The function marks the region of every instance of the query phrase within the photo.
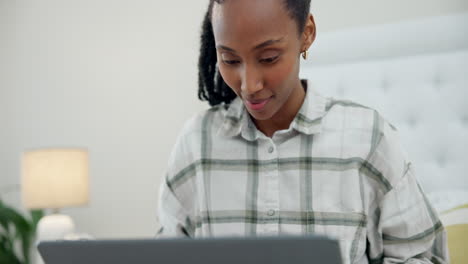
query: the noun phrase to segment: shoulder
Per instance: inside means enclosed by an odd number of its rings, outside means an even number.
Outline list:
[[[347,146],[352,148],[361,150],[360,154],[365,166],[368,166],[368,173],[376,173],[372,178],[381,180],[384,184],[387,190],[403,176],[409,164],[408,156],[402,146],[397,128],[393,125],[377,110],[362,104],[347,100],[337,100],[329,97],[326,114],[323,121],[323,129],[325,132],[332,131],[341,135]]]
[[[207,109],[199,112],[195,114],[185,122],[183,126],[179,135],[179,140],[183,139],[190,140],[197,140],[202,134],[211,132],[215,132],[223,125],[228,107],[229,105],[220,104],[222,105],[213,106]]]
[[[372,128],[376,118],[382,119],[382,116],[374,109],[365,105],[349,100],[336,99],[332,98],[327,98],[326,111],[326,120],[330,122],[326,124],[330,126],[340,127],[344,129],[349,128],[357,129],[358,128],[364,130]]]
[[[356,131],[374,136],[376,140],[380,140],[380,137],[385,134],[392,135],[397,133],[396,127],[392,124],[377,110],[368,106],[349,100],[336,99],[332,98],[327,98],[326,111],[323,124],[325,129],[334,130]]]
[[[384,193],[392,189],[394,185],[404,177],[409,167],[410,163],[408,156],[402,144],[397,128],[382,115],[376,109],[350,101],[344,100],[332,100],[330,102],[329,114],[338,120],[340,117],[343,122],[343,127],[349,130],[356,130],[361,132],[356,134],[361,136],[363,140],[367,141],[366,145],[368,146],[366,157],[363,157],[369,173],[374,173],[373,177],[379,181],[384,189]]]
[[[224,121],[224,117],[226,113],[226,105],[219,105],[199,112],[195,114],[185,122],[177,137],[169,158],[169,170],[171,170],[173,174],[186,168],[192,165],[201,159],[201,151],[204,140],[209,137],[212,137],[222,125]]]

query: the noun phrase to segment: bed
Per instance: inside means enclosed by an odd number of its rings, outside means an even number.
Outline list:
[[[439,212],[442,221],[449,233],[449,245],[452,263],[468,263],[463,248],[467,244],[468,204],[468,27],[468,13],[459,13],[451,15],[426,18],[418,20],[378,25],[341,31],[322,33],[318,32],[317,40],[311,48],[308,61],[302,63],[301,77],[309,79],[312,87],[321,94],[337,98],[349,99],[376,109],[391,123],[398,129],[401,141],[413,164],[419,181],[433,206]]]

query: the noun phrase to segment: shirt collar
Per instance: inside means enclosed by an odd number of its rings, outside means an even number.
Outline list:
[[[322,128],[322,120],[325,115],[327,111],[327,103],[330,101],[311,88],[309,84],[308,89],[306,93],[306,97],[298,113],[292,122],[291,126],[299,132],[309,135],[313,134],[320,133]]]
[[[319,133],[321,132],[322,124],[322,120],[326,112],[327,99],[311,89],[310,85],[306,85],[309,87],[306,92],[306,96],[302,105],[296,116],[291,124],[291,127],[301,133],[309,135]],[[240,134],[246,139],[250,141],[256,140],[259,136],[259,134],[255,126],[242,101],[238,96],[231,103],[225,115],[225,118],[219,132],[228,137],[238,136]]]

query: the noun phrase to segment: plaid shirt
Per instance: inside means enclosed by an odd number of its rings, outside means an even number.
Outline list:
[[[322,234],[339,240],[344,263],[445,263],[448,259],[445,231],[436,213],[429,203],[415,177],[413,167],[402,150],[394,127],[383,119],[376,110],[348,101],[341,101],[323,97],[313,91],[308,91],[303,104],[288,130],[277,131],[270,139],[257,129],[238,97],[229,105],[216,106],[196,116],[186,123],[170,156],[168,169],[160,188],[159,211],[158,216],[162,227],[159,234],[165,236],[213,237],[224,236],[265,236]]]

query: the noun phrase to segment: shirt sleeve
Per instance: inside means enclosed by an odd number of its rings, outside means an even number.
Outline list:
[[[414,174],[414,169],[411,163],[407,161],[406,156],[399,144],[396,129],[389,124],[384,124],[382,136],[373,154],[369,160],[391,184],[391,188],[383,194],[376,204],[374,212],[370,219],[368,234],[368,256],[371,263],[449,263],[446,232],[436,212],[430,204]]]
[[[190,237],[188,230],[187,232],[189,215],[168,184],[168,178],[165,176],[160,186],[159,194],[159,199],[158,214],[159,222],[161,226],[156,236],[157,238],[180,237]]]
[[[185,179],[192,179],[191,174],[192,170],[187,170],[193,163],[193,154],[191,142],[196,140],[186,135],[192,135],[197,133],[192,133],[194,120],[193,118],[185,124],[177,138],[168,160],[168,166],[166,172],[161,180],[159,191],[157,216],[161,227],[157,234],[157,238],[176,237],[193,237],[195,230],[193,223],[193,218],[195,207],[195,199],[192,198],[196,196],[194,182]]]

